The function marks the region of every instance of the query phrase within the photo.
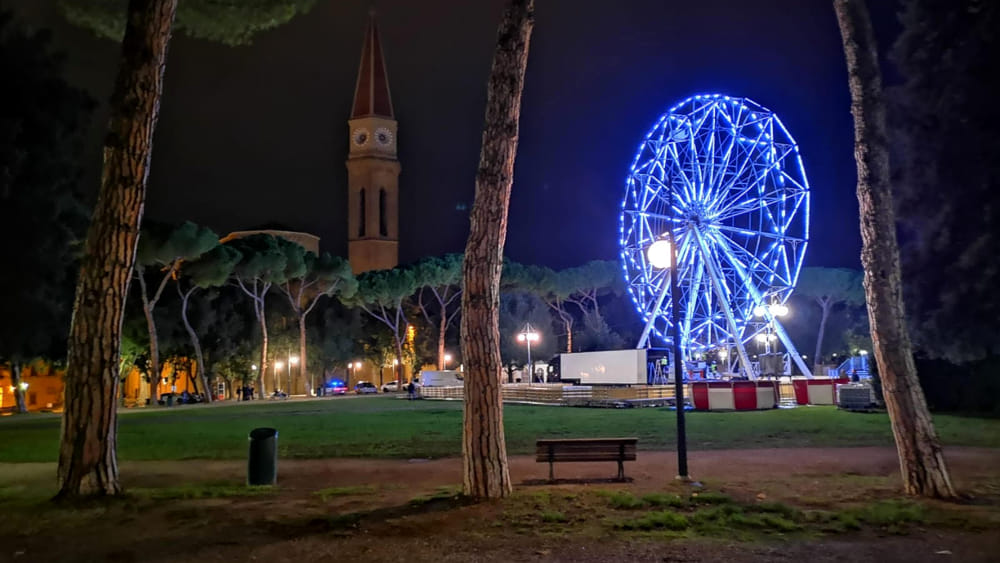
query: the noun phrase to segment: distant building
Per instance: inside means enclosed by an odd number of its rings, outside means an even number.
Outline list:
[[[394,116],[383,53],[373,13],[364,40],[351,114],[349,121],[350,148],[346,164],[348,171],[348,247],[349,261],[355,274],[371,270],[394,268],[398,263],[398,223],[399,205],[398,178],[401,168],[397,156],[397,123]]]

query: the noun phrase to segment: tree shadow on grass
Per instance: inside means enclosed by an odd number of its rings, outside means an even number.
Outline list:
[[[388,520],[448,511],[475,504],[477,500],[459,494],[440,492],[428,497],[418,497],[403,505],[391,506],[334,515],[327,517],[317,517],[267,522],[264,526],[266,533],[276,537],[299,537],[303,535],[332,533],[339,534],[348,534],[370,524],[381,524]]]

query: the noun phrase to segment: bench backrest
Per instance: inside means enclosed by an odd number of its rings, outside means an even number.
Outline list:
[[[536,461],[541,462],[553,461],[557,462],[564,461],[632,461],[636,459],[637,438],[599,438],[597,439],[540,439],[536,441]]]

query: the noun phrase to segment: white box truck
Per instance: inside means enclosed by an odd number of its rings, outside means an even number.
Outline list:
[[[436,371],[424,370],[420,372],[420,383],[422,387],[435,387],[462,386],[463,382],[461,373],[454,370],[448,370]]]
[[[647,381],[647,349],[628,349],[619,350],[560,354],[560,375],[563,381],[578,381],[580,385],[645,385]]]

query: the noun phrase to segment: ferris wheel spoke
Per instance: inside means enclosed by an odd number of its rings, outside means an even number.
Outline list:
[[[769,164],[761,173],[755,175],[753,179],[746,184],[735,197],[729,198],[729,201],[738,201],[747,196],[752,190],[756,189],[760,190],[761,186],[765,186],[764,178],[777,166],[780,158],[773,163]],[[733,205],[729,205],[718,210],[715,214],[715,218],[725,215]],[[735,189],[735,185],[739,178],[738,176],[726,189],[728,190]]]
[[[712,216],[711,219],[716,222],[727,221],[748,213],[752,213],[764,210],[772,206],[784,205],[789,199],[796,198],[804,198],[806,193],[784,193],[772,196],[764,196],[757,198],[750,197],[738,203],[730,205],[728,208]],[[789,217],[794,219],[794,214]],[[795,209],[797,212],[797,205]]]
[[[804,243],[806,239],[787,235],[744,229],[737,227],[731,227],[726,225],[712,224],[711,229],[735,233],[740,235],[771,238],[785,242],[800,243]]]
[[[686,341],[690,341],[691,327],[697,303],[697,296],[700,290],[703,270],[704,270],[702,262],[698,260],[694,255],[689,262],[694,270],[694,275],[692,280],[689,284],[689,295],[686,301],[686,310],[684,316],[682,335],[682,339]]]
[[[745,257],[755,269],[759,268],[772,275],[781,278],[784,283],[788,283],[787,276],[783,276],[776,271],[771,265],[765,262],[755,255],[747,251],[743,246],[736,243],[726,235],[722,233],[712,233],[717,236],[712,237],[712,241],[718,244],[723,250],[723,254],[734,257],[737,255]],[[770,250],[764,255],[770,254]]]
[[[695,188],[687,174],[679,167],[676,167],[676,171],[684,186],[685,194],[689,200],[693,197],[694,191]],[[670,141],[667,145],[667,149],[669,152],[673,163],[680,163],[681,159],[677,149],[677,141]],[[671,186],[669,191],[673,191]]]

